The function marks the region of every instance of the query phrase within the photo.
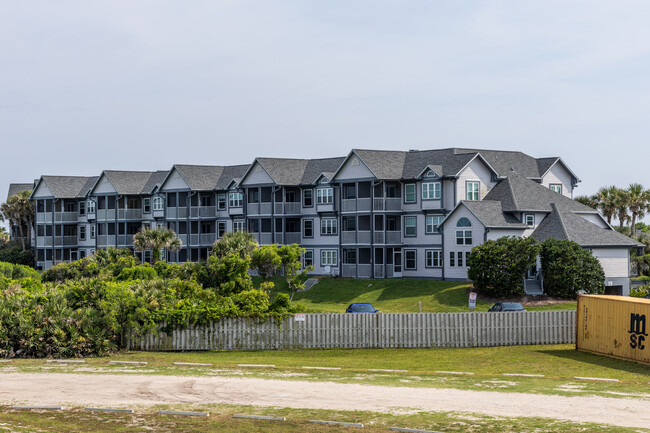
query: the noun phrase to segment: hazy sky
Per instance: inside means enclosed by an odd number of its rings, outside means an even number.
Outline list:
[[[0,0],[0,201],[4,201],[9,182],[28,182],[42,175],[98,175],[102,169],[168,170],[175,163],[216,164],[251,163],[256,156],[313,158],[346,155],[351,148],[406,149],[469,147],[522,151],[536,157],[560,156],[582,180],[576,194],[591,194],[604,185],[624,186],[637,181],[650,188],[650,1],[389,1],[373,0],[269,1],[30,1]]]

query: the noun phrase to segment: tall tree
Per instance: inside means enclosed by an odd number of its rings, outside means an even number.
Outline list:
[[[574,198],[574,200],[578,202],[594,209],[597,209],[599,204],[595,195],[589,196],[585,195],[581,195]]]
[[[642,185],[636,183],[630,184],[627,190],[629,211],[631,212],[631,236],[634,236],[636,232],[636,224],[637,218],[643,218],[649,207],[650,201],[650,191],[644,189]]]
[[[152,261],[155,263],[161,259],[161,249],[177,250],[181,248],[182,243],[174,231],[163,227],[154,228],[144,227],[133,237],[134,248],[140,251],[144,251],[148,249],[152,249]]]
[[[629,194],[626,190],[616,189],[613,199],[614,206],[619,223],[619,231],[623,232],[625,223],[630,219],[629,213],[629,202],[630,204]]]
[[[616,210],[615,201],[616,194],[618,190],[615,186],[610,186],[602,188],[595,194],[594,198],[597,203],[597,207],[605,217],[609,225],[611,225],[613,217],[617,214]]]
[[[27,249],[25,241],[31,239],[31,230],[34,220],[34,209],[33,205],[29,199],[32,191],[23,191],[8,198],[6,202],[0,205],[0,220],[8,220],[11,229],[16,229],[20,238],[23,251]]]
[[[212,255],[222,258],[232,254],[236,254],[243,258],[249,257],[254,248],[258,246],[252,233],[242,231],[238,232],[230,232],[226,233],[212,245]]]

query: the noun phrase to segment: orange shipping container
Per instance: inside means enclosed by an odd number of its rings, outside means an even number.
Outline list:
[[[577,329],[576,348],[581,350],[644,363],[650,363],[650,344],[648,320],[650,320],[650,299],[635,298],[619,296],[587,295],[579,295],[577,309]]]

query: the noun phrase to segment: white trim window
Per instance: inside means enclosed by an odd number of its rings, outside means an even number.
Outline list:
[[[156,211],[163,211],[164,209],[164,201],[163,197],[157,196],[153,198],[153,210]]]
[[[147,214],[151,212],[151,199],[148,197],[144,198],[143,199],[143,213],[145,213]]]
[[[321,235],[336,235],[338,232],[337,218],[322,218],[321,221]]]
[[[463,267],[463,252],[460,252],[460,250],[457,254],[458,267]]]
[[[533,227],[535,224],[535,218],[534,214],[526,214],[525,217],[525,224],[530,227]]]
[[[417,251],[413,249],[408,249],[404,250],[404,269],[407,270],[416,270],[417,268]]]
[[[226,222],[224,221],[218,221],[217,224],[217,234],[218,238],[222,238],[226,231],[227,227]]]
[[[328,204],[333,204],[333,188],[329,187],[327,188],[318,188],[317,191],[317,204],[321,205]]]
[[[413,237],[417,236],[417,217],[415,216],[405,216],[404,219],[404,236],[407,237]]]
[[[426,223],[425,227],[425,232],[426,234],[430,234],[439,233],[439,226],[441,222],[444,218],[443,216],[426,216],[425,219],[425,223]]]
[[[91,200],[88,200],[86,206],[86,213],[95,213],[95,201]]]
[[[450,267],[454,267],[455,265],[455,253],[454,251],[450,251],[449,254],[449,265]]]
[[[417,202],[416,186],[413,182],[409,184],[405,184],[404,187],[405,194],[404,195],[404,203],[412,204]]]
[[[303,221],[303,238],[313,238],[313,219],[306,219],[304,220]]]
[[[232,208],[238,208],[243,207],[243,193],[239,192],[233,192],[229,193],[229,207]]]
[[[79,228],[79,240],[82,241],[86,240],[86,226],[84,225],[80,225]]]
[[[442,250],[425,250],[425,267],[429,268],[442,267],[443,259]]]
[[[466,184],[466,200],[471,201],[478,201],[480,198],[480,182],[478,181],[467,181]]]
[[[472,231],[470,230],[457,230],[456,233],[456,244],[459,245],[472,245]],[[460,263],[460,258],[459,261]]]
[[[219,193],[217,196],[217,209],[220,210],[226,210],[226,194],[222,193]]]
[[[338,250],[334,249],[326,249],[321,251],[321,266],[338,266]]]
[[[233,232],[241,232],[245,231],[245,221],[243,220],[235,220],[237,221],[233,221]]]
[[[424,200],[441,199],[441,182],[427,182],[422,184],[422,199]]]
[[[90,225],[90,239],[95,239],[96,237],[96,228],[95,224],[91,224],[93,225]],[[94,250],[92,254],[91,252],[91,256],[94,252]]]
[[[302,206],[306,208],[314,207],[313,206],[313,189],[305,189],[302,191],[303,197],[303,202]]]
[[[314,262],[313,263],[314,250],[312,249],[308,249],[304,251],[303,260],[303,267],[306,268],[309,266],[313,266]]]
[[[550,190],[551,190],[557,193],[562,194],[562,184],[550,184],[549,186]]]

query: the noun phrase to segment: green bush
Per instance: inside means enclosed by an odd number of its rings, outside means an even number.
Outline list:
[[[23,265],[4,262],[0,262],[0,275],[10,279],[18,280],[28,278],[40,279],[39,272],[30,267]]]
[[[156,269],[147,263],[133,267],[124,268],[116,278],[118,281],[133,280],[150,280],[157,279],[158,275]]]
[[[544,281],[544,291],[551,296],[566,298],[576,298],[580,290],[592,294],[603,294],[605,290],[605,275],[598,259],[593,256],[591,252],[583,248],[575,242],[550,238],[542,243],[541,259]]]
[[[539,250],[539,246],[533,238],[507,237],[502,237],[495,240],[489,240],[484,243],[473,248],[468,261],[468,276],[473,282],[475,288],[481,293],[489,296],[500,297],[506,297],[524,294],[523,278],[525,274],[535,263]]]
[[[650,295],[650,284],[646,284],[635,288],[631,288],[630,291],[630,296],[633,297],[640,297],[638,298],[644,297]]]
[[[0,246],[0,262],[5,262],[15,264],[21,264],[27,266],[33,267],[35,263],[35,258],[31,250],[23,250],[20,244],[14,242],[7,244]]]

